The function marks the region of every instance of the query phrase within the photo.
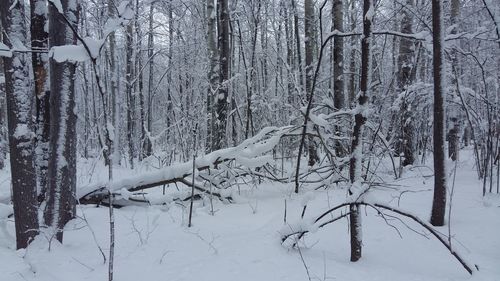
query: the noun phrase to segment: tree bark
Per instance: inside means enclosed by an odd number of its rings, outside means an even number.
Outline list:
[[[36,180],[34,176],[35,172],[32,141],[32,128],[31,113],[33,97],[30,91],[28,75],[28,58],[26,54],[14,52],[11,57],[3,57],[5,77],[5,88],[7,103],[11,174],[12,190],[16,236],[16,249],[26,248],[38,233],[38,209]],[[12,42],[27,42],[24,8],[24,2],[15,0],[2,0],[0,4],[0,16],[4,34],[4,44],[12,48]]]
[[[219,89],[216,98],[216,116],[214,138],[214,151],[226,147],[226,129],[228,110],[228,92],[230,56],[229,37],[229,21],[228,0],[217,0],[218,20],[218,27],[219,71]]]
[[[448,145],[448,153],[450,158],[454,161],[458,160],[460,144],[460,139],[459,135],[460,127],[460,117],[459,110],[458,106],[451,106],[449,111],[451,127],[448,133],[449,138]],[[458,25],[459,23],[458,18],[460,14],[460,0],[451,0],[450,15],[450,24],[452,25],[451,34],[455,34],[459,31]],[[459,60],[458,62],[456,51],[452,50],[450,53],[451,57],[451,62],[454,67],[458,69]],[[453,74],[451,79],[453,84],[457,84],[457,88],[459,83]]]
[[[432,16],[433,38],[433,64],[434,96],[434,107],[433,111],[434,119],[433,135],[434,157],[434,191],[431,218],[430,221],[433,226],[443,226],[446,206],[446,180],[445,157],[444,147],[445,143],[444,122],[445,110],[443,86],[444,71],[443,46],[442,8],[442,0],[432,0]]]
[[[132,84],[133,76],[133,38],[133,23],[129,23],[126,28],[126,35],[125,33],[126,41],[126,89],[127,111],[127,130],[128,154],[129,152],[128,159],[129,165],[133,170],[134,164],[133,160],[135,156],[134,141],[135,101],[133,93],[133,82]]]
[[[345,108],[344,81],[344,71],[343,67],[344,63],[344,57],[343,53],[344,49],[344,37],[334,37],[333,42],[332,54],[333,60],[332,62],[333,66],[333,103],[336,109],[339,110]],[[332,0],[332,31],[337,30],[343,33],[344,29],[343,19],[344,17],[343,9],[344,9],[342,0]],[[340,141],[335,141],[335,149],[336,155],[342,157],[343,155],[342,145]],[[342,130],[341,126],[336,126],[335,130],[339,135]]]
[[[6,121],[7,123],[6,112],[6,106],[5,85],[5,81],[4,68],[3,59],[0,59],[0,170],[5,168],[5,163],[7,151],[7,128]],[[2,41],[3,33],[2,29],[1,20],[0,22],[0,40]]]
[[[114,162],[119,164],[121,162],[120,149],[119,119],[117,99],[117,95],[119,91],[118,86],[119,77],[116,53],[116,36],[114,31],[109,34],[109,65],[111,73],[110,84],[110,96],[109,100],[110,106],[110,121],[113,127],[114,131],[113,147],[109,148],[110,152],[112,153]],[[108,16],[113,19],[116,15],[115,11],[116,11],[114,0],[108,0]],[[106,165],[110,165],[107,162]]]
[[[306,96],[313,96],[311,92],[314,76],[314,67],[315,45],[315,20],[314,5],[313,0],[305,0],[304,4],[305,20],[305,84]],[[315,163],[319,161],[316,144],[312,136],[308,136],[308,165],[313,167]]]
[[[349,73],[350,71],[349,78],[349,97],[348,101],[349,105],[353,104],[356,98],[357,93],[356,84],[356,60],[355,39],[351,37],[351,48],[349,58]],[[356,15],[356,0],[350,0],[350,12],[349,21],[351,30],[355,30],[357,24]]]
[[[367,118],[365,115],[369,101],[369,92],[371,64],[371,48],[372,22],[374,14],[374,0],[364,0],[363,5],[363,34],[361,42],[361,71],[360,92],[357,99],[357,109],[354,118],[355,123],[354,126],[351,147],[351,151],[352,155],[350,161],[350,167],[349,171],[351,186],[348,193],[352,195],[355,187],[360,188],[362,179],[363,135],[364,128]],[[350,230],[351,256],[350,260],[354,262],[358,261],[362,255],[362,229],[359,204],[350,205]]]
[[[414,154],[415,147],[414,144],[414,133],[415,129],[412,111],[410,93],[408,92],[408,88],[414,79],[414,45],[412,40],[404,38],[401,38],[398,57],[398,94],[404,93],[401,111],[402,144],[402,150],[404,157],[403,166],[412,165],[415,159]],[[402,18],[401,23],[401,33],[412,34],[412,21],[411,10],[414,5],[413,0],[406,0],[405,6],[401,11]]]
[[[152,130],[152,94],[154,78],[154,60],[152,59],[154,54],[153,52],[154,46],[154,31],[153,27],[154,13],[154,2],[150,3],[149,20],[148,45],[148,54],[149,66],[148,83],[147,106],[147,115],[146,124],[145,124],[148,134],[151,134]],[[152,153],[152,143],[148,135],[144,140],[144,150],[149,157]]]
[[[209,60],[209,67],[208,76],[209,86],[207,92],[207,137],[205,143],[205,152],[208,153],[213,150],[214,124],[215,118],[214,104],[215,93],[217,93],[218,81],[219,79],[217,69],[218,63],[217,37],[216,32],[217,18],[214,0],[207,0],[207,11],[206,9],[207,17],[207,45]]]
[[[146,125],[147,127],[145,102],[144,87],[143,63],[142,46],[142,39],[143,35],[139,20],[140,7],[139,0],[136,0],[136,18],[135,22],[136,44],[136,65],[135,67],[136,71],[137,87],[139,99],[139,116],[140,118],[139,123],[141,127],[139,132],[141,132],[139,146],[140,147],[139,160],[142,160],[147,157],[151,156],[151,143],[149,138],[147,135]]]
[[[343,55],[344,45],[344,41],[343,37],[338,36],[333,39],[333,79],[333,83],[334,105],[336,109],[343,109],[345,106],[344,85],[343,72],[344,57]],[[343,0],[333,0],[332,7],[332,30],[344,31],[343,16],[344,18],[343,9]]]
[[[46,53],[40,52],[32,52],[32,67],[35,87],[36,105],[36,124],[35,155],[36,159],[35,163],[38,188],[38,199],[40,203],[44,201],[47,184],[47,176],[49,152],[50,120],[50,107],[49,98],[50,94],[48,82],[48,57]],[[31,45],[33,50],[44,50],[48,48],[48,34],[45,28],[47,21],[47,4],[46,0],[30,0],[31,30]]]
[[[63,228],[68,221],[75,217],[76,213],[76,132],[75,97],[75,76],[76,62],[57,62],[50,58],[50,88],[51,94],[50,99],[51,113],[50,146],[51,154],[49,159],[48,178],[52,179],[48,183],[46,206],[44,216],[46,225],[53,231],[59,241],[63,241]],[[54,5],[49,5],[49,19],[51,23],[49,29],[49,47],[77,44],[76,35],[68,24],[70,23],[75,31],[78,27],[79,11],[78,5],[74,1],[62,0],[62,15]]]

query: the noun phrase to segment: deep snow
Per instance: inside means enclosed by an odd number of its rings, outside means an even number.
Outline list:
[[[407,220],[402,219],[413,231],[397,220],[389,220],[402,236],[371,209],[363,209],[363,258],[357,263],[349,262],[349,238],[346,218],[306,235],[299,251],[280,244],[280,229],[298,224],[304,201],[308,205],[304,221],[308,221],[346,199],[347,186],[335,186],[317,191],[304,191],[298,196],[292,193],[293,185],[269,183],[243,188],[241,194],[233,193],[237,203],[230,204],[215,202],[215,216],[210,215],[209,202],[197,202],[193,220],[194,226],[187,229],[187,209],[177,203],[166,206],[139,207],[133,206],[115,210],[116,230],[115,281],[160,280],[242,280],[309,280],[308,271],[311,280],[385,280],[427,280],[500,280],[500,197],[493,195],[483,198],[470,151],[463,151],[458,164],[451,222],[452,245],[480,268],[472,278],[437,240],[415,233],[424,231],[421,227]],[[78,206],[78,217],[69,224],[65,232],[63,246],[53,241],[49,252],[48,238],[40,235],[27,250],[15,251],[13,219],[6,219],[9,185],[8,172],[0,171],[0,281],[27,280],[53,281],[64,280],[107,280],[107,267],[97,246],[99,244],[107,256],[108,246],[108,211],[106,207]],[[396,206],[414,213],[427,220],[430,214],[433,181],[431,168],[420,166],[405,170],[403,179],[393,181],[389,172],[379,174],[389,182],[398,185],[391,188],[378,187],[371,190],[371,198]],[[103,180],[105,169],[99,167],[92,169],[91,160],[79,163],[79,184]],[[287,200],[287,226],[283,223],[284,204]],[[128,173],[125,169],[116,172],[116,178]],[[448,226],[438,228],[443,233],[448,233]],[[449,167],[451,177],[454,167]],[[409,190],[398,197],[402,190]]]

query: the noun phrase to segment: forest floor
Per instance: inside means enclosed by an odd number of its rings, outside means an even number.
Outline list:
[[[235,203],[214,202],[215,215],[211,216],[209,202],[196,201],[192,228],[187,227],[187,208],[180,205],[142,207],[134,206],[115,209],[116,223],[116,246],[114,275],[116,281],[169,280],[216,281],[277,280],[312,280],[387,281],[500,280],[500,197],[495,195],[482,197],[481,184],[478,180],[470,151],[463,151],[457,166],[451,220],[452,247],[481,269],[471,277],[440,243],[416,224],[407,220],[400,221],[386,217],[391,226],[372,209],[362,209],[363,233],[363,257],[358,263],[349,262],[350,249],[347,219],[343,219],[306,235],[298,251],[281,244],[280,231],[292,227],[299,221],[304,199],[309,199],[305,220],[309,220],[345,200],[347,191],[346,186],[336,186],[296,196],[292,193],[293,185],[266,183],[259,185],[242,187],[240,194],[234,191]],[[12,207],[5,204],[9,195],[9,173],[5,170],[0,172],[0,218],[0,281],[32,280],[53,281],[107,280],[108,269],[99,250],[98,244],[107,256],[109,244],[109,228],[108,207],[78,206],[78,219],[71,221],[64,233],[64,245],[52,241],[49,252],[49,240],[41,235],[25,250],[15,251],[14,222],[3,215]],[[425,220],[429,218],[432,203],[433,185],[432,169],[425,166],[416,166],[404,171],[402,179],[394,180],[390,172],[378,174],[391,186],[373,188],[371,198],[409,211]],[[90,174],[105,171],[102,167],[92,168],[90,164],[82,161],[79,165],[79,183],[88,182]],[[449,186],[452,186],[454,165],[449,170]],[[284,205],[287,200],[287,224],[284,224]],[[437,229],[447,235],[450,229],[446,226]],[[131,172],[122,169],[117,175]]]

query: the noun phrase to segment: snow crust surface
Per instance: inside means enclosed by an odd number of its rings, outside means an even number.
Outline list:
[[[230,204],[214,201],[215,215],[210,215],[210,206],[206,200],[196,202],[193,217],[194,227],[187,228],[187,208],[180,203],[147,207],[133,206],[115,210],[116,237],[115,280],[125,281],[152,280],[234,281],[277,280],[298,281],[308,280],[302,257],[313,280],[456,281],[464,280],[500,281],[500,196],[481,197],[480,183],[473,168],[472,151],[464,151],[458,165],[451,223],[452,245],[481,269],[471,277],[439,242],[432,238],[419,226],[406,220],[401,221],[387,217],[389,223],[398,229],[401,235],[372,209],[363,207],[363,257],[358,263],[349,262],[349,245],[348,224],[345,218],[319,229],[312,221],[317,215],[346,200],[346,186],[315,191],[304,186],[304,191],[300,196],[293,195],[293,185],[265,183],[243,189],[234,195],[236,203]],[[70,222],[65,229],[63,246],[52,240],[49,251],[49,238],[42,234],[25,250],[15,251],[14,222],[7,216],[11,209],[7,199],[9,195],[8,169],[0,172],[0,226],[0,279],[8,281],[34,280],[45,281],[60,281],[107,280],[107,267],[96,245],[100,245],[106,255],[109,245],[107,207],[78,206],[78,218]],[[404,171],[404,177],[396,182],[387,177],[399,189],[370,188],[371,199],[408,210],[425,220],[429,217],[432,200],[432,178],[427,167],[414,167]],[[79,162],[79,184],[88,181],[97,181],[106,176],[106,169],[88,159]],[[280,231],[291,228],[311,230],[299,244],[300,252],[280,244]],[[169,202],[175,197],[175,192],[149,196]],[[114,173],[117,179],[131,172],[118,168]],[[287,202],[287,224],[283,222],[285,198]],[[304,219],[300,218],[304,203],[308,204]],[[123,188],[120,193],[124,198],[131,195]],[[443,227],[438,229],[447,236],[449,228]],[[166,190],[176,190],[173,185]]]

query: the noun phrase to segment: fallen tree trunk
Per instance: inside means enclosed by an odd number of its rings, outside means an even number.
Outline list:
[[[230,162],[239,167],[245,167],[249,170],[266,165],[273,160],[271,155],[264,155],[273,150],[279,142],[281,138],[285,136],[298,135],[298,131],[297,127],[291,126],[283,127],[271,127],[265,128],[253,137],[244,141],[239,146],[218,150],[198,158],[194,161],[197,172],[205,171],[210,169],[214,169],[220,165]],[[175,183],[181,183],[191,186],[190,182],[185,179],[193,174],[193,162],[189,161],[160,169],[156,171],[141,174],[108,182],[99,183],[78,188],[77,195],[81,204],[97,204],[101,203],[109,198],[108,190],[115,196],[120,194],[120,190],[124,189],[129,192],[136,192],[142,190]],[[199,186],[194,186],[198,191],[218,197],[222,199],[222,195],[216,192],[211,192]]]

